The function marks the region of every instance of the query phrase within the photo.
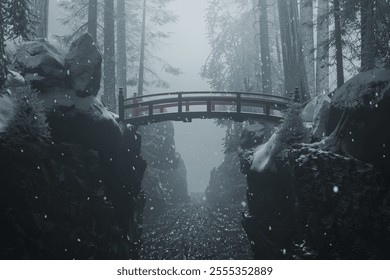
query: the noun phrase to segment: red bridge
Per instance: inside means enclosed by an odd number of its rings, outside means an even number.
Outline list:
[[[272,95],[255,93],[237,92],[206,92],[202,91],[196,92],[174,92],[162,93],[124,98],[123,89],[120,89],[119,98],[119,117],[122,122],[137,125],[144,125],[157,122],[166,121],[177,121],[190,122],[196,118],[204,119],[217,118],[223,118],[241,122],[247,120],[256,120],[279,121],[282,116],[281,111],[287,107],[291,100],[290,98]]]

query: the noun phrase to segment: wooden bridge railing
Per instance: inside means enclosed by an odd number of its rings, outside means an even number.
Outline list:
[[[194,118],[229,118],[241,121],[248,119],[260,119],[279,120],[281,117],[281,110],[285,109],[290,100],[289,98],[271,95],[257,93],[235,92],[207,92],[203,91],[193,92],[174,92],[162,93],[124,98],[123,89],[120,89],[119,98],[119,116],[120,120],[126,123],[137,124],[144,124],[168,120],[175,120],[190,121]],[[202,105],[202,109],[198,108]]]

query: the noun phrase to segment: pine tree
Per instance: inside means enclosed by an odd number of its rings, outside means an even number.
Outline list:
[[[35,36],[37,38],[47,38],[48,36],[48,27],[49,5],[49,0],[32,0],[33,13],[35,14],[35,22],[36,22],[34,30]]]
[[[305,66],[308,83],[309,96],[314,96],[315,92],[315,69],[314,46],[314,40],[313,19],[314,15],[313,0],[301,0],[300,7],[300,21],[302,38],[302,42],[304,57]]]
[[[4,86],[7,76],[8,71],[7,68],[8,62],[7,57],[5,51],[6,45],[6,41],[13,38],[20,37],[24,39],[28,39],[32,37],[33,33],[33,29],[35,22],[33,14],[31,10],[32,9],[31,4],[29,0],[2,0],[0,3],[0,89]]]
[[[306,72],[302,48],[302,43],[299,30],[298,9],[297,0],[278,0],[278,4],[280,24],[282,48],[282,52],[284,71],[284,81],[285,95],[289,95],[289,93],[294,92],[298,86],[301,96],[299,100],[304,101],[309,98]]]
[[[267,0],[259,0],[259,4],[260,14],[259,19],[260,29],[259,27],[260,33],[260,38],[261,60],[262,82],[263,93],[272,94],[272,86],[271,63],[271,55],[270,51],[268,23],[268,15]]]
[[[317,25],[317,52],[316,75],[316,95],[325,94],[329,93],[329,49],[327,43],[329,40],[329,5],[328,0],[318,0]]]
[[[117,5],[117,71],[118,87],[126,89],[127,79],[127,56],[126,49],[127,45],[126,40],[126,4],[125,0],[118,0]]]
[[[115,84],[116,85],[115,58],[115,23],[114,4],[114,0],[104,0],[104,50],[103,71],[103,75],[104,91],[102,96],[102,100],[110,111],[115,112],[117,111]]]

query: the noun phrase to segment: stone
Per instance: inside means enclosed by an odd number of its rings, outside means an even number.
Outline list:
[[[388,184],[384,179],[384,174],[377,168],[370,164],[319,149],[307,147],[291,150],[289,154],[289,162],[292,168],[291,173],[294,185],[293,189],[296,197],[296,216],[297,224],[303,236],[294,240],[305,240],[304,246],[297,246],[297,255],[301,258],[332,259],[387,259],[390,255],[388,251],[390,244],[388,229],[390,225],[390,195]],[[312,253],[311,257],[306,251],[309,247]]]
[[[83,97],[92,95],[97,96],[100,87],[101,77],[101,69],[102,57],[98,50],[92,37],[90,34],[85,34],[72,43],[69,51],[65,58],[65,63],[66,73],[69,79],[71,86],[78,96]]]
[[[326,144],[324,148],[350,156],[365,162],[374,164],[384,169],[390,168],[390,132],[387,126],[386,120],[390,119],[390,70],[379,69],[366,72],[357,75],[336,91],[330,105],[328,127],[333,128],[331,135],[325,140]],[[342,115],[336,121],[333,117]]]
[[[17,49],[14,58],[14,64],[16,68],[23,76],[27,83],[30,83],[33,88],[42,91],[48,88],[64,84],[65,80],[65,73],[64,60],[62,55],[54,46],[44,39],[40,39],[36,41],[27,42]]]

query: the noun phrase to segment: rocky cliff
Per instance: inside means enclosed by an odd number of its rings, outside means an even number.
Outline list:
[[[15,68],[24,78],[28,86],[11,89],[11,93],[4,93],[0,99],[0,107],[3,114],[0,135],[0,179],[1,183],[0,216],[2,227],[0,242],[0,257],[7,259],[129,259],[138,257],[142,215],[145,199],[141,189],[141,183],[146,164],[140,155],[141,135],[131,127],[123,127],[116,121],[116,115],[108,111],[97,97],[100,84],[101,57],[90,35],[86,34],[73,43],[68,54],[64,55],[45,40],[29,42],[20,47],[15,54]],[[5,110],[6,105],[12,109]]]
[[[376,70],[358,75],[334,93],[329,104],[325,102],[318,102],[322,109],[317,106],[311,112],[320,112],[321,118],[314,117],[309,136],[304,136],[304,130],[296,129],[304,120],[297,115],[287,117],[277,132],[265,143],[259,146],[243,161],[244,171],[247,175],[248,191],[248,210],[243,217],[243,224],[251,243],[255,258],[260,259],[388,259],[390,255],[387,249],[390,245],[389,231],[390,197],[388,170],[388,155],[389,137],[384,120],[388,119],[390,99],[390,72],[386,70]],[[285,141],[298,131],[302,138],[298,141]],[[309,143],[310,139],[321,142]],[[310,111],[305,108],[306,113]]]
[[[167,204],[183,202],[189,200],[187,184],[186,169],[184,162],[179,154],[176,150],[174,138],[174,128],[172,122],[164,122],[156,124],[151,124],[141,128],[142,139],[142,155],[148,164],[145,174],[142,186],[147,198],[147,205],[146,209],[150,214],[157,213],[163,209]]]

